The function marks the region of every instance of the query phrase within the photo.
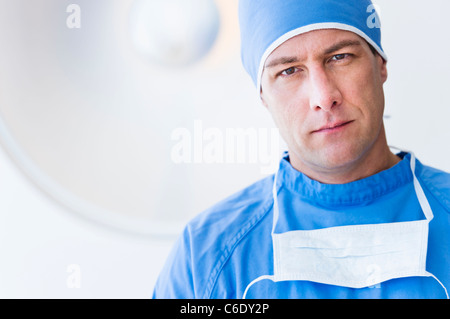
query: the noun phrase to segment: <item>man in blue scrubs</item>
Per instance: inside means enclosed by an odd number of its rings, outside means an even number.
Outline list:
[[[153,298],[447,298],[450,280],[450,175],[422,164],[411,152],[392,153],[387,144],[383,122],[384,102],[383,85],[387,78],[387,57],[382,49],[380,30],[372,20],[371,2],[362,0],[339,1],[335,0],[240,0],[240,15],[243,64],[255,83],[263,105],[268,109],[288,146],[288,151],[282,159],[277,173],[252,185],[219,203],[190,222],[177,242],[155,287]]]

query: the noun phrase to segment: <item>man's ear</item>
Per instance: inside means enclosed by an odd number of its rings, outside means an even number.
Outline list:
[[[268,105],[265,100],[262,88],[261,87],[260,94],[260,98],[262,103],[265,108],[268,108]]]
[[[388,75],[387,66],[387,62],[388,61],[384,60],[378,53],[377,58],[380,71],[380,75],[382,80],[382,83],[384,83],[387,81]]]

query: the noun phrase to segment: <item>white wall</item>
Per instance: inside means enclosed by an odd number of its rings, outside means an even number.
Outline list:
[[[0,298],[146,298],[151,297],[153,285],[172,244],[172,240],[153,240],[114,231],[91,223],[78,217],[60,206],[46,196],[31,183],[14,165],[4,151],[0,149],[0,250],[1,254],[0,277]],[[79,271],[71,269],[69,265],[77,265]],[[79,289],[75,276],[80,275]]]
[[[396,1],[380,0],[375,2],[381,7],[382,31],[382,42],[389,59],[388,65],[389,79],[385,86],[387,114],[392,117],[386,121],[388,141],[391,145],[413,150],[421,161],[426,164],[450,171],[450,131],[447,119],[450,114],[449,100],[446,96],[450,82],[450,62],[447,57],[450,49],[448,15],[450,11],[450,2],[443,0],[423,1],[419,0],[407,1]]]
[[[153,285],[174,240],[137,235],[93,223],[81,213],[67,209],[25,175],[10,152],[0,147],[0,298],[146,298],[151,296]],[[119,84],[106,81],[89,83],[98,87],[91,91],[84,83],[56,68],[58,61],[48,60],[49,69],[44,71],[38,83],[19,77],[9,80],[2,72],[10,66],[3,63],[0,79],[0,111],[13,113],[26,104],[4,106],[6,89],[16,90],[25,97],[34,93],[18,85],[39,86],[67,97],[65,106],[81,104],[85,107],[95,102],[95,116],[112,113],[128,120],[127,125],[144,126],[147,120],[158,129],[153,135],[145,136],[150,142],[157,141],[165,145],[150,164],[160,163],[157,158],[170,158],[171,132],[178,127],[187,127],[193,132],[194,120],[201,119],[205,127],[214,127],[223,132],[227,127],[250,128],[272,128],[271,120],[255,98],[252,85],[240,66],[235,17],[229,17],[228,23],[231,50],[226,57],[180,72],[179,76],[172,70],[161,80],[168,84],[172,75],[178,94],[170,102],[175,104],[169,109],[163,100],[157,110],[152,103],[140,104],[140,100],[152,102],[152,94],[149,90],[152,72],[157,72],[140,60],[126,60],[125,66],[132,70],[124,75],[134,96],[127,96],[127,90],[110,93]],[[450,171],[450,130],[447,122],[450,115],[447,88],[450,83],[450,69],[447,15],[450,11],[450,3],[446,0],[416,1],[406,0],[377,0],[381,9],[383,45],[389,59],[389,79],[386,85],[387,115],[386,126],[389,144],[413,150],[424,163]],[[173,218],[187,219],[229,194],[264,176],[259,169],[259,163],[233,164],[191,164],[175,165],[171,162],[169,169],[154,173],[162,174],[157,183],[151,185],[148,197],[155,200],[155,210],[162,209],[169,204],[174,214]],[[21,1],[29,16],[39,21],[39,16],[61,14],[61,22],[67,15],[64,10],[69,3],[79,3],[86,15],[95,13],[99,19],[115,17],[112,6],[123,6],[127,1],[96,1],[96,7],[89,7],[89,1],[65,1],[39,0],[35,7],[28,1]],[[29,126],[53,112],[57,121],[62,99],[52,98],[60,104],[44,113],[48,96],[36,94],[43,102],[16,118],[18,128],[24,120]],[[35,133],[36,139],[25,136],[23,140],[28,139],[30,152],[35,151],[44,166],[52,160],[44,157],[55,148],[55,144],[44,145],[45,139]],[[47,51],[46,45],[51,45],[54,55],[69,60],[74,53],[64,51],[64,42],[53,44],[41,42],[43,57]],[[85,41],[85,48],[78,48],[78,54],[106,56],[104,52],[98,49],[99,41]],[[69,265],[78,265],[80,288],[72,288],[75,272],[68,272]],[[55,162],[45,168],[61,166],[69,181],[75,180],[69,170],[65,173],[63,164]],[[27,60],[28,70],[23,74],[37,76],[31,69],[34,64]],[[32,148],[33,144],[49,148],[47,153]],[[83,145],[71,146],[60,145],[67,152]],[[65,67],[65,72],[75,72],[77,65]],[[16,63],[20,62],[20,56],[26,57],[26,52],[17,52]],[[113,101],[128,101],[126,109]],[[12,30],[18,32],[21,21],[16,21]],[[1,0],[0,5],[5,6],[13,3],[8,0]],[[59,133],[63,136],[67,127],[61,126]],[[106,60],[104,68],[115,68]],[[80,65],[79,77],[84,79],[82,71],[84,66]],[[159,120],[153,123],[154,114],[158,114]],[[145,110],[145,105],[150,105],[150,111]],[[95,78],[95,69],[89,69]],[[18,84],[11,88],[12,80]]]

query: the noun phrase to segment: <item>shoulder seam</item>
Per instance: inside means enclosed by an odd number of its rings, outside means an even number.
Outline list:
[[[450,207],[445,206],[442,202],[442,200],[446,201],[446,199],[441,199],[436,196],[436,193],[440,194],[440,191],[434,187],[433,186],[431,183],[427,183],[423,178],[422,180],[422,176],[417,176],[418,180],[419,178],[421,182],[421,185],[424,185],[427,189],[441,206],[442,206],[447,213],[450,213]]]
[[[264,205],[264,209],[261,209],[261,213],[256,215],[245,225],[241,229],[227,244],[228,248],[224,250],[223,255],[219,258],[218,263],[212,272],[206,289],[204,295],[205,299],[210,299],[215,285],[220,274],[224,266],[232,254],[243,238],[245,238],[247,234],[251,232],[254,228],[267,214],[270,210],[273,205],[273,200],[269,198]]]

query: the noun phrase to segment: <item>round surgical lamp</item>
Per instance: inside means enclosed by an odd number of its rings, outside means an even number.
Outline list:
[[[0,2],[0,41],[4,44],[0,54],[0,144],[30,180],[41,190],[66,208],[91,221],[136,234],[170,236],[177,234],[191,217],[186,212],[193,208],[190,188],[177,181],[190,178],[190,172],[170,161],[171,132],[193,113],[195,99],[190,96],[192,89],[209,83],[209,78],[203,74],[210,71],[201,61],[208,60],[220,40],[219,27],[223,8],[236,2],[215,0],[77,0],[79,12],[68,10],[68,3],[58,0],[34,1],[16,0]],[[80,28],[69,28],[67,21],[71,14],[79,14]],[[210,87],[210,93],[220,95],[220,88]],[[184,70],[167,72],[168,65]]]
[[[189,65],[202,59],[209,51],[215,42],[218,33],[220,17],[216,3],[212,0],[135,0],[130,11],[130,38],[137,51],[152,62],[174,67]]]

